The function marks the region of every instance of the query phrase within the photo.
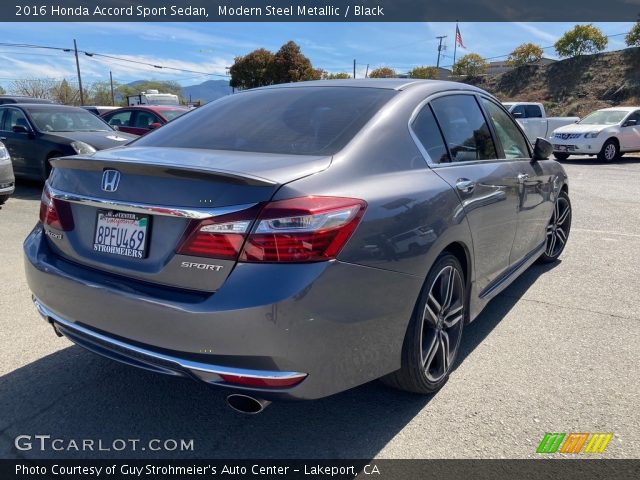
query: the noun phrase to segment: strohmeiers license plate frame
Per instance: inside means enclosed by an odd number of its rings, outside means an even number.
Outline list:
[[[96,213],[96,220],[94,228],[93,243],[93,251],[97,253],[111,255],[122,258],[142,259],[147,258],[150,233],[151,215],[128,212],[110,209],[99,209]],[[113,245],[114,236],[112,232],[100,231],[100,227],[106,228],[125,229],[125,233],[116,231],[115,236],[115,240],[121,243]],[[141,242],[139,237],[135,231],[143,231],[143,238]],[[109,241],[107,246],[105,239],[108,233]],[[102,241],[98,242],[100,233],[102,233]],[[130,234],[128,230],[135,230]],[[129,246],[123,244],[126,242]]]

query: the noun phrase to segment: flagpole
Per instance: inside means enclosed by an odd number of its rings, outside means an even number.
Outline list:
[[[454,37],[454,51],[453,56],[452,75],[453,73],[453,67],[455,66],[456,58],[456,54],[458,39],[458,21],[456,21],[456,29]]]

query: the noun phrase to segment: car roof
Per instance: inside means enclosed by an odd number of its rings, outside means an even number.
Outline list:
[[[627,111],[629,112],[634,111],[640,109],[640,107],[636,106],[637,107],[629,106],[622,106],[618,107],[610,107],[597,110],[600,111]]]
[[[56,103],[51,100],[36,97],[17,95],[0,95],[0,99],[22,100],[29,101],[35,101],[35,103],[42,103],[51,104]]]
[[[87,111],[80,107],[64,105],[59,104],[41,103],[33,103],[23,102],[25,103],[7,104],[3,106],[7,106],[23,108],[27,110],[32,107],[36,107],[39,109],[53,109],[58,110],[62,109],[75,110],[80,110],[84,112]]]
[[[249,91],[283,88],[333,87],[366,88],[374,88],[400,91],[417,88],[436,91],[443,90],[465,90],[482,91],[481,89],[464,83],[440,80],[405,79],[399,78],[388,78],[379,79],[367,78],[365,79],[325,80],[307,81],[274,85],[252,89]]]

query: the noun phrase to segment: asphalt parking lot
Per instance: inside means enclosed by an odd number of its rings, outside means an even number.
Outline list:
[[[226,408],[224,392],[187,380],[157,375],[108,361],[57,337],[33,309],[23,270],[21,243],[37,220],[41,184],[19,182],[17,192],[0,211],[0,458],[98,458],[167,457],[190,458],[535,458],[535,450],[545,432],[614,432],[614,436],[603,456],[610,458],[640,458],[640,219],[640,157],[628,157],[608,166],[591,159],[570,159],[564,163],[570,177],[570,194],[574,211],[570,241],[559,263],[552,266],[534,266],[498,297],[464,333],[461,363],[443,390],[430,398],[392,391],[376,382],[315,402],[273,404],[260,415],[248,418]],[[45,451],[17,451],[14,446],[15,436],[42,434],[64,439],[101,439],[109,446],[114,439],[194,439],[194,451]]]

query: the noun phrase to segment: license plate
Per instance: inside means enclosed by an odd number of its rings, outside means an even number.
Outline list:
[[[127,212],[122,212],[107,210],[99,210],[97,214],[97,219],[94,238],[94,251],[96,252],[136,258],[146,258],[147,235],[150,219],[148,215],[143,215]]]
[[[565,145],[556,145],[556,150],[559,151],[567,151],[568,149],[569,148]]]

